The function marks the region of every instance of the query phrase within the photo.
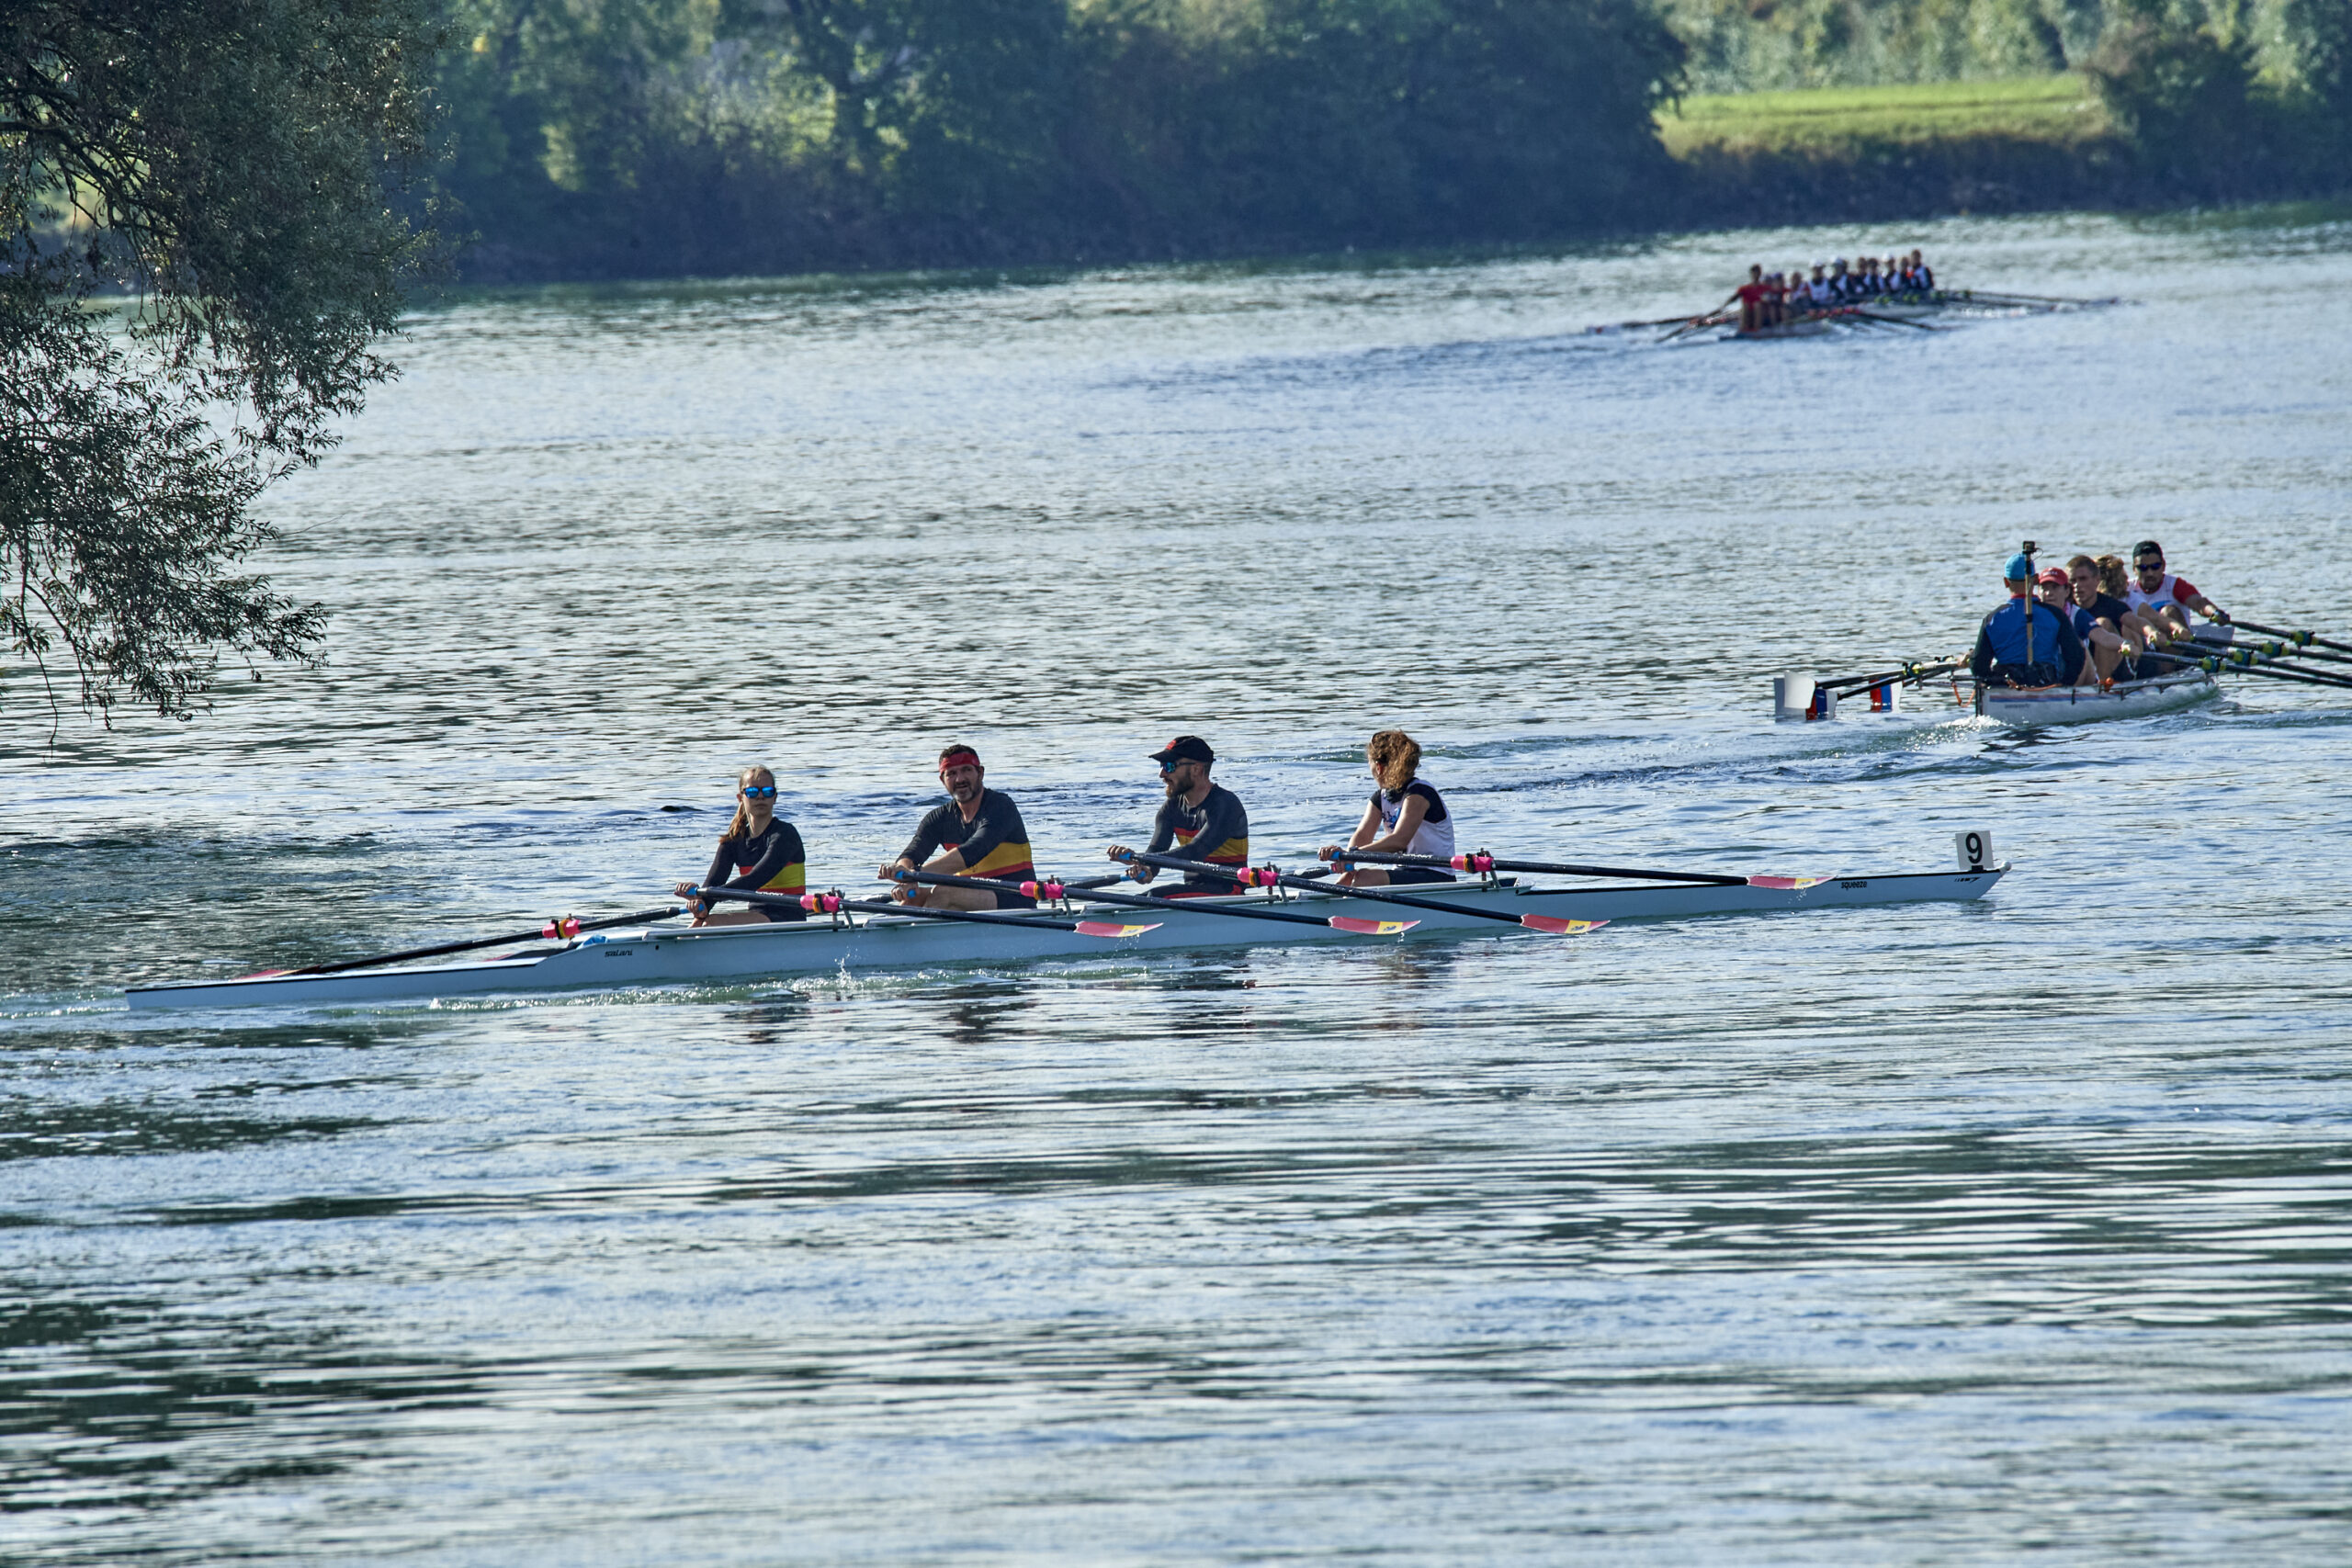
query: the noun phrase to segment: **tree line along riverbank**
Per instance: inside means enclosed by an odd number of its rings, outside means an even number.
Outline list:
[[[1705,0],[478,0],[460,7],[434,69],[439,127],[432,182],[445,230],[466,237],[459,271],[471,281],[1145,259],[1520,242],[1705,225],[2091,206],[2143,207],[2336,193],[2352,143],[2352,28],[2344,0],[1838,0],[1728,6]]]

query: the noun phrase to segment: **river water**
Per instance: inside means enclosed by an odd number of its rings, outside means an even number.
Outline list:
[[[2241,679],[2203,709],[2080,730],[1997,731],[1951,707],[1776,727],[1769,680],[1963,648],[2020,538],[2062,555],[2160,537],[2184,576],[2256,620],[2352,633],[2352,222],[2338,209],[2129,220],[2086,216],[1716,236],[1555,254],[528,291],[464,297],[418,315],[387,388],[327,465],[275,491],[280,584],[335,610],[326,667],[237,679],[197,724],[51,722],[23,671],[0,681],[0,1559],[20,1562],[2341,1562],[2352,1554],[2351,692]],[[775,765],[821,885],[868,875],[934,796],[928,761],[950,739],[977,745],[1060,872],[1143,831],[1158,789],[1146,753],[1183,729],[1209,736],[1268,855],[1295,863],[1360,812],[1366,735],[1408,728],[1474,844],[1583,860],[1821,874],[1942,869],[1973,827],[2018,867],[1985,903],[1615,926],[1573,943],[1515,936],[300,1013],[128,1015],[125,984],[318,960],[652,903],[707,860],[743,761]],[[2127,299],[2120,308],[1787,343],[1657,349],[1580,328],[1693,309],[1746,270],[1863,243],[1924,245],[1951,283]]]

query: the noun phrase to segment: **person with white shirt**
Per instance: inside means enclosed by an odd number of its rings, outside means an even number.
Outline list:
[[[2223,626],[2231,624],[2231,616],[2183,579],[2167,573],[2163,547],[2154,540],[2144,540],[2133,547],[2134,581],[2125,598],[2131,609],[2154,626],[2160,636],[2186,638],[2191,634],[2191,610]]]
[[[1440,792],[1416,775],[1421,747],[1401,729],[1376,732],[1366,747],[1371,773],[1377,786],[1346,849],[1449,858],[1456,854],[1454,822]],[[1454,881],[1453,873],[1436,867],[1357,867],[1337,879],[1344,885],[1364,886]],[[1320,856],[1327,860],[1345,855],[1340,845],[1325,845]]]

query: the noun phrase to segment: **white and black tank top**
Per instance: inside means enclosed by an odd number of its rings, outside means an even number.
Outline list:
[[[1405,852],[1449,859],[1456,853],[1453,820],[1440,793],[1427,782],[1417,779],[1399,791],[1379,790],[1371,797],[1386,832],[1394,831],[1407,799],[1418,795],[1427,803],[1426,812]]]

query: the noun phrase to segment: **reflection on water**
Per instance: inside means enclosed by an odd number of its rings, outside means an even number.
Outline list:
[[[1963,645],[2016,539],[2106,551],[2152,535],[2220,602],[2270,622],[2352,629],[2342,534],[2352,372],[2330,309],[2352,273],[2342,215],[2303,210],[2176,220],[1952,220],[1917,235],[1955,277],[2133,305],[1939,334],[1652,352],[1577,329],[1684,308],[1759,254],[1840,249],[1845,233],[1709,236],[1559,257],[562,290],[474,297],[419,319],[405,368],[333,462],[285,490],[287,587],[338,605],[330,666],[240,689],[198,726],[1,729],[0,1558],[32,1562],[1225,1561],[1985,1562],[2340,1559],[2347,1213],[2346,705],[2277,685],[2135,724],[2013,734],[1950,709],[1774,727],[1769,681]],[[1940,867],[1967,827],[2018,864],[1988,903],[1615,926],[1571,942],[1521,933],[671,988],[242,1019],[122,1013],[126,982],[320,961],[644,903],[706,863],[740,761],[775,765],[820,885],[865,886],[933,796],[928,759],[960,739],[1021,801],[1044,868],[1080,875],[1148,822],[1159,791],[1146,754],[1182,729],[1210,735],[1263,857],[1296,864],[1362,810],[1365,736],[1410,728],[1472,844],[1599,862],[1843,874]]]

